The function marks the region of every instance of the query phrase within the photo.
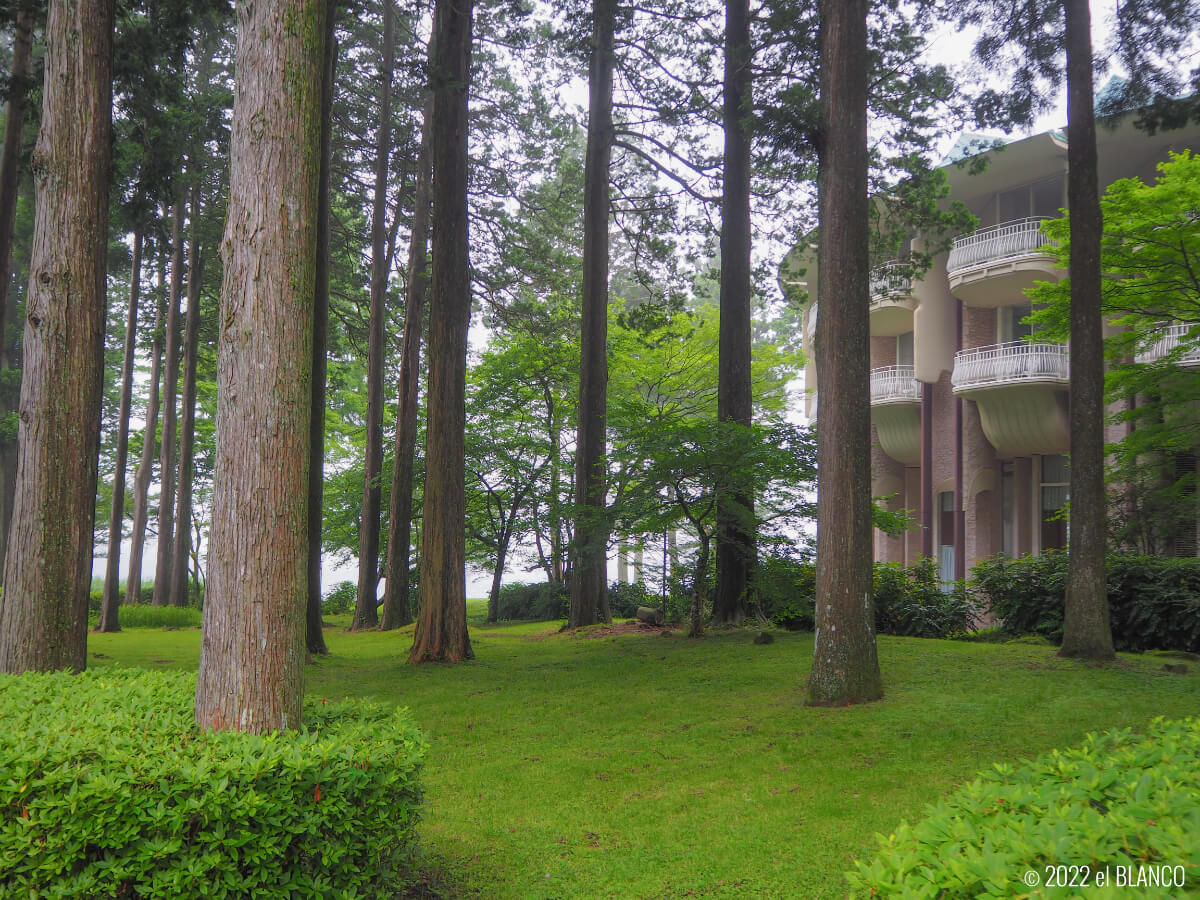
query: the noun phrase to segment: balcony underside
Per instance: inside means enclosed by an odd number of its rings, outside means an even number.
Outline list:
[[[872,403],[871,414],[872,420],[876,428],[881,448],[890,457],[907,466],[920,465],[920,404],[912,402]]]
[[[949,284],[951,292],[967,306],[974,308],[995,308],[1020,302],[1024,297],[1024,291],[1039,281],[1058,281],[1066,275],[1066,271],[1058,267],[1053,257],[1038,253],[992,261],[949,272]]]
[[[1039,454],[1056,454],[1069,452],[1069,423],[1066,384],[1008,384],[955,391],[959,395],[977,402],[983,432],[1001,458]]]
[[[916,307],[916,300],[909,294],[898,294],[873,302],[870,307],[869,318],[870,333],[872,337],[893,337],[913,330],[914,311]]]

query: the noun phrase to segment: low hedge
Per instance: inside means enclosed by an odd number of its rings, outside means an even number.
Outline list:
[[[566,618],[568,613],[569,595],[568,589],[562,585],[552,585],[546,582],[532,584],[514,583],[503,585],[499,593],[497,615],[500,620],[552,621]]]
[[[1149,649],[1200,652],[1200,558],[1167,558],[1111,554],[1107,560],[1110,615],[1115,649],[1123,651],[1141,651]],[[1026,556],[1015,559],[998,558],[979,563],[972,572],[971,589],[980,604],[1003,622],[1005,630],[1014,635],[1037,634],[1056,644],[1061,644],[1068,562],[1066,551],[1047,551],[1036,557]]]
[[[880,855],[847,874],[853,897],[941,898],[981,898],[1077,895],[1079,887],[1056,890],[1054,882],[1087,879],[1083,893],[1096,890],[1095,896],[1130,896],[1130,884],[1139,898],[1181,896],[1200,881],[1200,719],[1169,721],[1158,719],[1142,735],[1123,730],[1088,736],[1080,747],[1054,752],[1016,766],[1000,765],[928,808],[926,818],[913,825],[902,823],[893,834],[881,839]]]
[[[421,795],[418,776],[427,746],[406,713],[358,703],[306,704],[303,730],[262,736],[201,732],[193,722],[194,675],[104,668],[77,675],[58,673],[0,677],[0,898],[206,898],[375,897],[401,885],[404,861],[411,848]]]

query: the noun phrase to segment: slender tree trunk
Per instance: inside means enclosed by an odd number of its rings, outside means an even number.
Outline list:
[[[203,277],[203,256],[198,233],[199,205],[197,188],[193,187],[191,201],[191,231],[188,268],[188,286],[184,344],[184,385],[181,407],[179,464],[178,469],[177,503],[169,601],[173,605],[182,607],[188,605],[188,562],[190,553],[194,463],[196,384],[200,317],[201,290]]]
[[[389,532],[383,619],[381,625],[385,631],[412,623],[409,577],[412,534],[414,460],[418,423],[418,394],[421,345],[428,285],[428,243],[432,197],[431,142],[432,99],[427,95],[424,108],[421,145],[418,153],[413,218],[408,258],[405,312],[396,422],[393,475],[390,497]]]
[[[725,64],[723,121],[725,134],[722,209],[718,394],[718,420],[751,425],[753,406],[751,383],[751,301],[750,138],[748,120],[751,113],[751,51],[749,27],[749,0],[726,0]],[[753,488],[745,483],[718,484],[717,497],[716,584],[712,618],[714,623],[740,624],[745,616],[756,554]]]
[[[383,53],[379,91],[379,125],[376,138],[376,159],[372,222],[372,254],[367,381],[368,396],[363,496],[359,532],[359,574],[356,609],[350,630],[377,627],[379,623],[378,608],[379,541],[381,498],[383,391],[384,317],[389,271],[386,249],[387,182],[392,130],[391,90],[394,64],[394,6],[392,0],[383,0]]]
[[[0,371],[12,370],[14,361],[9,354],[8,330],[16,321],[16,295],[11,289],[12,248],[18,195],[22,143],[28,100],[28,79],[32,52],[33,14],[23,9],[17,14],[13,39],[9,94],[3,140],[3,155],[0,161],[0,283],[3,287],[3,294],[0,298]],[[12,489],[15,485],[16,449],[13,439],[0,440],[0,578],[3,572],[11,514]],[[13,407],[19,393],[18,385],[0,386],[0,420],[6,417]]]
[[[807,690],[810,705],[848,705],[882,697],[872,607],[869,398],[867,118],[867,0],[821,0],[821,107],[818,181],[820,234],[818,292],[821,302],[816,355],[821,396],[821,419],[818,434],[818,540],[814,658]]]
[[[690,615],[690,621],[688,637],[694,638],[703,637],[703,628],[702,613],[707,594],[707,586],[708,564],[710,553],[710,538],[703,528],[698,528],[700,545],[695,573]]]
[[[182,226],[184,215],[184,203],[181,197],[173,207],[171,240],[172,250],[170,287],[167,306],[162,397],[162,434],[159,465],[160,485],[156,566],[152,603],[156,606],[166,605],[169,600],[172,582],[171,569],[173,560],[174,510],[176,498],[177,389],[180,367],[180,334],[179,311],[182,292],[184,260]]]
[[[575,480],[575,515],[573,557],[568,626],[574,628],[598,622],[606,605],[607,579],[606,462],[607,343],[610,196],[609,178],[613,137],[612,106],[616,1],[593,0],[592,44],[589,77],[589,121],[585,163],[584,226],[580,385]]]
[[[203,634],[195,710],[198,724],[205,729],[261,732],[300,725],[304,666],[313,304],[320,147],[320,109],[325,16],[325,0],[260,0],[238,5],[237,79],[232,121],[230,193],[223,247],[224,274],[219,319],[217,444]]]
[[[86,657],[87,603],[89,593],[101,409],[111,122],[112,0],[53,0],[48,13],[42,123],[32,162],[37,189],[34,234],[24,336],[24,367],[18,431],[18,471],[0,611],[0,671],[17,674],[27,670],[84,669]]]
[[[1061,656],[1101,661],[1115,659],[1110,623],[1105,559],[1107,500],[1104,484],[1103,429],[1104,419],[1103,374],[1104,368],[1100,254],[1102,217],[1099,200],[1089,8],[1087,0],[1066,0],[1065,7],[1068,96],[1068,197],[1070,212],[1070,281],[1071,303],[1070,409],[1071,455],[1070,478],[1071,513],[1068,575]]]
[[[499,540],[494,565],[492,583],[489,593],[487,621],[494,624],[498,621],[499,597],[502,584],[502,578],[510,540],[508,534],[503,534]]]
[[[128,445],[130,409],[132,401],[133,375],[139,300],[142,246],[142,235],[139,230],[134,236],[132,254],[127,328],[124,344],[121,391],[119,405],[116,457],[109,525],[107,568],[97,632],[120,632],[119,607],[120,603],[119,564],[121,552]]]
[[[151,354],[151,366],[148,401],[141,458],[134,479],[134,506],[129,569],[127,577],[125,604],[135,604],[141,602],[141,579],[148,515],[148,492],[153,473],[154,461],[157,455],[157,429],[160,399],[160,380],[163,352],[163,333],[164,303],[161,295],[164,284],[163,272],[160,266]]]
[[[473,7],[471,0],[435,0],[434,59],[430,74],[433,108],[432,124],[433,218],[428,379],[426,466],[418,620],[409,662],[441,661],[458,662],[473,657],[466,623],[464,496],[465,462],[465,370],[470,308],[467,154],[469,81]]]
[[[306,613],[306,645],[309,654],[328,655],[323,633],[321,581],[323,519],[323,505],[329,285],[331,196],[330,186],[332,155],[332,108],[336,69],[337,47],[335,38],[338,7],[335,0],[325,0],[325,40],[321,102],[321,127],[315,274],[310,443],[307,580],[308,586]]]

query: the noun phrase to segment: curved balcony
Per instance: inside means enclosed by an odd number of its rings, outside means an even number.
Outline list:
[[[869,280],[870,308],[870,332],[872,336],[894,336],[913,330],[913,314],[917,305],[911,290],[911,279],[906,272],[906,266],[899,262],[893,261],[871,270]]]
[[[1142,351],[1136,354],[1136,361],[1140,363],[1152,363],[1173,353],[1182,345],[1188,344],[1187,336],[1194,326],[1186,323],[1161,327],[1156,331],[1157,340]],[[1200,342],[1191,342],[1191,346],[1183,352],[1175,362],[1180,366],[1187,368],[1200,367]]]
[[[956,354],[952,379],[953,393],[976,401],[984,434],[1001,457],[1068,452],[1069,447],[1069,427],[1067,411],[1067,392],[1069,380],[1069,351],[1066,345],[1017,341],[962,351]]]
[[[920,457],[920,418],[921,384],[915,379],[913,367],[897,365],[873,369],[870,374],[871,413],[881,447],[887,455],[906,465],[918,465]]]
[[[1041,229],[1042,217],[1033,217],[1002,223],[955,239],[947,261],[947,272],[951,291],[968,306],[979,308],[993,308],[1009,304],[1038,281],[1058,279],[1065,275],[1051,251],[1051,243]]]

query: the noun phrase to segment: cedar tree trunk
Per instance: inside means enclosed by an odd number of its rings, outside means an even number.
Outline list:
[[[394,63],[394,5],[392,0],[383,0],[383,55],[379,91],[379,125],[376,137],[376,158],[372,221],[372,253],[367,380],[368,396],[363,496],[360,519],[359,546],[359,574],[356,608],[350,630],[378,627],[378,611],[379,541],[381,502],[380,476],[382,467],[383,372],[385,348],[383,332],[389,270],[386,246],[387,181],[392,129],[391,93]]]
[[[616,0],[594,0],[592,44],[589,77],[589,120],[585,162],[584,227],[580,383],[575,479],[574,557],[570,590],[569,626],[573,628],[598,623],[607,605],[606,446],[608,273],[609,269],[610,166],[613,140],[612,107]]]
[[[470,59],[473,8],[471,0],[436,0],[430,87],[433,97],[432,135],[433,203],[426,465],[418,619],[409,662],[459,662],[473,657],[466,622],[465,591],[465,367],[471,302],[469,264],[467,148]]]
[[[119,405],[116,457],[109,525],[107,567],[97,632],[119,632],[119,562],[121,549],[127,460],[130,410],[132,400],[133,374],[139,299],[142,246],[142,235],[139,230],[134,236],[132,252],[127,328],[124,342],[121,390]]]
[[[161,490],[159,495],[157,556],[152,603],[156,606],[167,605],[171,588],[171,567],[173,559],[174,513],[176,489],[176,442],[177,428],[176,411],[177,387],[180,367],[179,352],[180,336],[179,309],[182,292],[183,266],[184,261],[182,227],[184,204],[182,198],[176,201],[172,215],[172,246],[171,277],[166,320],[165,347],[165,364],[163,374],[162,415],[162,436],[159,465]],[[193,208],[190,215],[196,216]]]
[[[821,417],[818,432],[818,536],[814,655],[807,696],[811,705],[845,705],[878,699],[882,694],[872,610],[868,299],[867,86],[867,0],[822,0],[820,46],[819,228],[820,232],[818,295],[821,300],[816,355],[821,396]]]
[[[207,587],[195,712],[200,727],[255,732],[298,727],[301,718],[307,585],[308,476],[311,406],[312,323],[318,205],[321,83],[326,14],[324,0],[259,0],[238,5],[237,72],[231,138],[230,198],[222,250],[224,270],[219,319],[217,434]]]
[[[0,610],[0,673],[84,668],[101,409],[111,124],[113,0],[52,0],[48,12],[42,122],[31,165],[36,183],[36,211],[24,334],[24,369],[19,412],[17,478]]]
[[[10,278],[13,235],[17,205],[22,143],[28,100],[28,79],[32,53],[33,17],[29,11],[23,9],[17,14],[13,39],[8,100],[3,141],[3,155],[0,161],[0,283],[3,293],[0,297],[0,371],[12,370],[14,361],[9,354],[8,329],[16,320],[16,296],[11,289]],[[0,441],[0,578],[2,578],[11,514],[12,490],[15,486],[16,449],[14,440],[6,439]],[[16,399],[19,389],[13,385],[0,388],[0,419],[6,418],[11,409],[10,398]]]
[[[412,535],[413,485],[414,459],[418,422],[418,395],[421,343],[429,281],[428,264],[428,245],[432,196],[431,135],[432,99],[427,96],[423,112],[422,139],[418,155],[412,226],[408,258],[405,311],[396,421],[393,475],[390,497],[389,534],[382,629],[389,630],[410,624],[412,620],[409,577]]]
[[[162,331],[164,308],[161,295],[163,284],[162,271],[160,267],[151,355],[151,367],[145,429],[143,433],[143,445],[141,458],[134,479],[134,505],[129,568],[127,578],[125,604],[135,604],[141,602],[141,579],[148,514],[148,494],[156,453],[157,426],[160,400],[160,380],[163,352],[163,335]]]
[[[321,102],[321,128],[315,273],[310,440],[307,579],[308,588],[306,610],[306,645],[309,654],[328,655],[323,633],[321,582],[326,392],[331,209],[330,176],[332,157],[332,107],[337,51],[335,34],[338,8],[335,0],[327,0],[325,8],[325,39]]]
[[[749,28],[749,0],[726,0],[725,60],[723,121],[725,134],[722,209],[718,394],[718,419],[749,426],[752,418],[751,336],[750,134],[747,121],[751,111],[751,52]],[[728,483],[718,485],[717,496],[716,584],[712,622],[740,625],[745,615],[756,553],[752,487],[745,484]]]
[[[1070,314],[1071,336],[1070,373],[1071,512],[1068,575],[1061,656],[1101,661],[1115,659],[1110,622],[1105,559],[1107,499],[1104,483],[1103,430],[1104,419],[1103,376],[1104,368],[1100,254],[1102,222],[1099,200],[1089,8],[1087,0],[1066,0],[1065,7],[1068,95],[1068,203],[1070,210]]]

